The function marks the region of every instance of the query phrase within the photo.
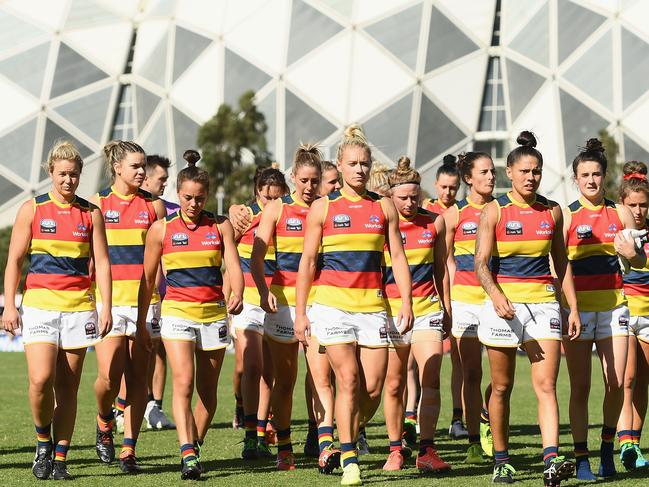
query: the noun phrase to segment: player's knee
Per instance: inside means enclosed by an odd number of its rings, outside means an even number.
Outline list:
[[[29,383],[31,391],[38,393],[42,393],[48,390],[52,390],[54,379],[53,375],[49,374],[37,374],[29,377]]]

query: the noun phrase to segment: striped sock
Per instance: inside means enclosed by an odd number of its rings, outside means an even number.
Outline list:
[[[135,439],[124,437],[120,454],[120,458],[125,458],[132,455],[135,455],[135,449],[137,440]]]
[[[266,442],[266,429],[268,421],[267,419],[258,419],[257,422],[256,432],[257,438],[259,442]]]
[[[633,444],[634,440],[633,435],[633,431],[631,430],[622,430],[617,432],[617,434],[620,446],[621,447],[626,444],[629,443]]]
[[[283,451],[288,451],[292,452],[293,451],[291,439],[291,430],[292,429],[288,428],[284,430],[277,430],[277,446],[278,452]]]
[[[510,459],[509,455],[508,450],[501,450],[503,451],[494,450],[494,457],[496,465],[509,463]]]
[[[453,408],[452,413],[452,422],[459,421],[457,420],[462,421],[463,417],[463,409],[461,408]]]
[[[333,426],[320,426],[318,429],[318,439],[320,454],[327,447],[333,443]]]
[[[551,461],[558,456],[558,447],[554,446],[550,446],[543,449],[543,461],[546,467],[550,466]]]
[[[576,462],[578,463],[581,461],[587,461],[589,456],[589,451],[587,446],[587,442],[574,442],[574,454]]]
[[[354,463],[358,464],[358,456],[356,448],[356,442],[351,442],[347,443],[341,443],[341,461],[343,468],[350,464]]]
[[[422,456],[426,454],[428,448],[432,448],[434,451],[435,447],[435,444],[433,439],[422,439],[424,438],[420,439],[419,448],[419,456]]]
[[[416,423],[417,421],[417,415],[416,411],[405,411],[405,419],[406,421],[410,421]]]
[[[640,443],[641,434],[641,430],[631,430],[632,432],[632,437],[633,443],[639,445]]]
[[[489,424],[489,414],[488,410],[483,407],[481,410],[480,421],[481,423],[485,424]]]
[[[400,451],[402,448],[402,442],[398,440],[396,441],[389,441],[389,451],[391,452],[396,451]]]
[[[245,437],[248,439],[256,439],[256,432],[257,418],[255,413],[251,415],[245,415],[244,418]]]
[[[100,414],[97,415],[97,424],[100,430],[104,432],[112,431],[114,419],[114,414],[112,410],[109,415],[103,416]]]
[[[181,457],[183,462],[196,461],[197,459],[195,450],[193,444],[184,444],[180,446]]]
[[[67,453],[69,449],[69,444],[64,444],[58,443],[55,448],[55,452],[54,461],[63,462],[65,462],[67,457]]]
[[[604,425],[602,427],[601,433],[600,456],[601,458],[612,459],[614,443],[614,439],[616,431],[616,427],[612,427]]]
[[[40,427],[35,425],[36,435],[37,439],[38,447],[45,447],[51,444],[51,423],[46,426]]]
[[[479,434],[477,435],[469,435],[468,438],[469,445],[478,444],[480,443],[480,436]]]
[[[123,414],[126,407],[126,399],[119,397],[117,397],[115,401],[115,410],[119,413]]]

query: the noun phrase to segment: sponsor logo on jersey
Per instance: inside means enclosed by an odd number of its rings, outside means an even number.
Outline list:
[[[220,242],[217,237],[217,234],[214,232],[209,232],[203,237],[208,240],[204,240],[200,242],[204,246],[212,246],[220,244]]]
[[[536,234],[539,235],[552,235],[553,231],[550,224],[547,220],[542,220],[539,225],[540,226],[540,230],[536,230]]]
[[[608,232],[605,232],[604,236],[607,238],[614,238],[618,230],[617,226],[615,223],[611,223],[608,227]]]
[[[470,222],[472,221],[468,222],[465,222],[462,226],[462,231],[463,235],[476,235],[478,226],[476,222]]]
[[[84,327],[85,331],[86,337],[96,337],[97,333],[97,331],[95,323],[91,322],[87,322]]]
[[[289,231],[302,231],[303,227],[303,223],[302,219],[294,217],[290,218],[287,218],[286,223],[286,230]]]
[[[77,230],[72,232],[73,236],[85,238],[88,237],[87,226],[83,223],[79,223],[77,226]]]
[[[523,227],[521,222],[515,220],[511,220],[506,222],[505,227],[505,231],[506,235],[522,235],[523,231]]]
[[[365,228],[372,229],[381,229],[384,227],[383,226],[380,222],[380,217],[374,214],[369,216],[369,223],[365,223]]]
[[[223,325],[219,327],[219,339],[222,341],[227,338],[228,334],[227,326],[225,325]]]
[[[422,238],[418,239],[418,243],[421,245],[422,244],[428,244],[432,243],[432,239],[433,235],[431,231],[427,229],[424,229],[422,233]]]
[[[351,225],[351,219],[349,215],[343,214],[338,214],[333,217],[333,227],[336,228],[349,228]]]
[[[381,327],[379,330],[379,333],[380,339],[387,339],[388,336],[387,331],[385,327]]]
[[[107,223],[109,223],[116,224],[120,222],[120,212],[116,210],[107,210],[104,215],[105,221]]]
[[[172,247],[173,246],[187,246],[188,244],[188,235],[184,233],[180,232],[176,233],[174,233],[171,238]]]
[[[560,330],[561,328],[561,324],[559,319],[555,318],[551,318],[549,323],[551,331],[552,330]]]
[[[441,329],[442,327],[442,320],[439,318],[431,318],[429,322],[429,327],[435,329]]]
[[[592,228],[591,226],[586,224],[582,224],[582,225],[577,226],[576,231],[578,240],[579,239],[583,239],[592,238]]]
[[[53,234],[56,233],[56,221],[52,219],[41,219],[40,222],[40,229],[41,233],[49,233]]]
[[[144,224],[148,225],[150,222],[149,215],[150,214],[146,211],[143,210],[139,212],[137,217],[134,221],[135,224]]]

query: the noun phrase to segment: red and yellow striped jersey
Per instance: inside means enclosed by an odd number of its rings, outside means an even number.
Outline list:
[[[631,271],[623,276],[623,285],[624,293],[627,299],[631,316],[649,316],[649,243],[644,245],[644,252],[648,259],[644,267],[640,268],[631,267]],[[648,221],[644,226],[647,227]]]
[[[351,312],[370,312],[385,311],[385,306],[382,293],[382,275],[381,271],[387,223],[380,196],[374,193],[368,192],[361,196],[349,195],[342,190],[328,194],[322,230],[322,263],[314,298],[314,302]]]
[[[196,322],[205,323],[225,319],[226,311],[222,286],[223,282],[221,271],[223,248],[223,239],[214,215],[205,211],[201,213],[198,223],[194,224],[182,214],[180,210],[166,217],[164,221],[164,233],[162,249],[162,262],[166,284],[166,293],[162,303],[162,316],[175,316]]]
[[[539,303],[557,301],[550,268],[549,256],[555,227],[551,206],[545,197],[537,195],[534,203],[530,205],[516,201],[508,193],[496,199],[499,212],[499,216],[495,231],[495,244],[492,255],[492,270],[497,284],[508,299],[515,303]]]
[[[476,205],[466,198],[455,204],[457,211],[457,221],[455,229],[453,251],[456,267],[451,289],[451,299],[460,302],[472,304],[482,304],[486,298],[486,294],[474,272],[474,263],[476,236],[481,212],[485,205]]]
[[[138,292],[143,270],[144,249],[147,231],[157,218],[153,203],[154,197],[149,193],[140,189],[133,195],[123,195],[117,192],[114,188],[110,187],[98,192],[98,201],[104,218],[113,283],[112,290],[113,306],[137,306]],[[159,302],[159,295],[156,289],[151,300],[151,304]]]
[[[606,311],[625,303],[622,277],[614,245],[615,234],[624,228],[614,202],[605,199],[599,206],[592,206],[581,198],[570,205],[571,221],[566,242],[568,255],[572,268],[579,311]]]
[[[435,200],[428,198],[422,202],[422,208],[430,212],[439,214],[443,214],[449,207],[445,206],[439,199]]]
[[[41,309],[68,312],[94,310],[95,306],[89,271],[90,249],[93,228],[92,221],[92,207],[89,202],[79,197],[69,204],[59,202],[49,193],[38,196],[33,199],[34,215],[31,228],[32,236],[28,252],[30,256],[30,265],[27,273],[23,305]]]
[[[402,242],[412,278],[412,296],[413,312],[415,317],[425,316],[441,309],[434,282],[434,248],[437,235],[435,224],[435,216],[422,208],[419,208],[416,215],[409,219],[400,215],[399,226]],[[386,243],[385,260],[385,268],[383,272],[384,296],[386,300],[386,308],[389,316],[397,316],[402,304],[401,299],[392,268],[390,254]]]

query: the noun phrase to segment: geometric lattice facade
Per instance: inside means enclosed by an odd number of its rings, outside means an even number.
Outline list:
[[[137,139],[147,152],[167,154],[177,161],[184,148],[194,147],[198,126],[211,117],[222,102],[234,103],[242,92],[251,88],[268,123],[269,147],[280,164],[287,166],[297,142],[318,139],[331,154],[345,124],[362,122],[375,149],[375,157],[391,164],[402,154],[410,155],[429,183],[443,154],[495,142],[501,155],[507,151],[515,134],[523,128],[534,130],[545,158],[543,191],[563,203],[573,195],[567,167],[579,144],[604,127],[614,134],[626,159],[649,160],[649,22],[649,2],[642,0],[322,0],[6,0],[0,7],[0,224],[9,224],[20,201],[47,185],[41,165],[48,148],[55,139],[66,136],[77,143],[87,161],[81,186],[85,195],[95,191],[102,177],[101,146],[113,136]]]

